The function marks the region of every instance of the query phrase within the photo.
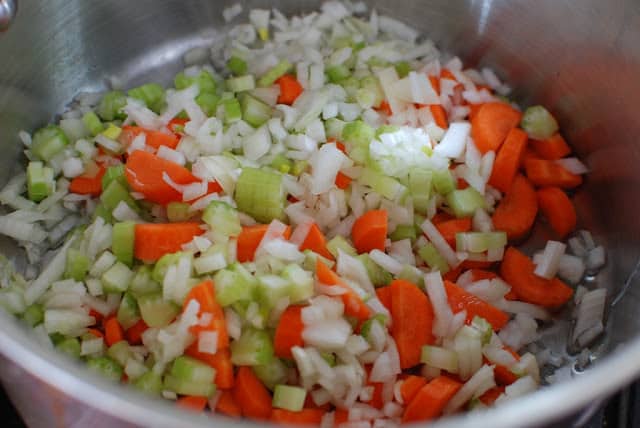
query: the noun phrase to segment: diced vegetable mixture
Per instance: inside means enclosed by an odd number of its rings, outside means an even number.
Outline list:
[[[502,403],[536,389],[541,382],[540,365],[529,345],[537,340],[537,329],[570,301],[578,314],[571,341],[583,348],[603,331],[604,290],[574,289],[586,272],[595,272],[605,263],[604,251],[587,232],[575,233],[577,217],[570,193],[581,184],[588,168],[572,155],[551,112],[539,105],[522,110],[507,98],[509,90],[490,69],[466,69],[458,58],[440,54],[431,42],[406,25],[355,4],[328,2],[318,12],[287,18],[276,10],[250,10],[247,22],[231,28],[224,42],[212,47],[212,63],[189,65],[167,89],[157,83],[99,94],[82,94],[58,122],[20,136],[26,147],[26,170],[14,176],[0,193],[0,202],[14,211],[0,217],[0,232],[17,240],[25,249],[30,266],[19,274],[3,259],[0,304],[30,325],[42,342],[85,362],[90,369],[191,410],[287,424],[394,426]],[[551,240],[532,258],[516,247],[527,238],[538,220]],[[223,13],[230,20],[242,11],[237,5]]]

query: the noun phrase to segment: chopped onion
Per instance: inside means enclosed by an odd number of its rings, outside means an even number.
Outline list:
[[[557,273],[562,256],[565,252],[566,246],[565,244],[557,241],[547,241],[544,252],[535,269],[534,274],[546,279],[552,279]]]
[[[564,158],[555,160],[555,162],[571,173],[578,175],[585,174],[589,172],[589,168],[576,157],[570,157],[568,158]]]

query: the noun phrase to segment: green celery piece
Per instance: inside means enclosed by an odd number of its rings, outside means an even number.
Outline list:
[[[292,304],[304,301],[314,296],[314,283],[313,278],[310,272],[305,270],[296,264],[291,264],[286,266],[284,270],[281,272],[281,276],[290,283],[289,299]]]
[[[393,125],[380,125],[382,126],[378,127],[375,133],[375,138],[378,139],[381,135],[389,133],[394,133],[400,130],[400,127]]]
[[[187,203],[174,201],[166,205],[167,217],[170,222],[183,222],[188,220],[194,215],[189,211],[191,206]]]
[[[185,381],[168,374],[164,379],[164,389],[176,392],[178,394],[183,395],[211,397],[216,392],[216,385],[212,383],[208,383],[200,381]]]
[[[369,335],[370,335],[370,331],[374,323],[379,323],[382,327],[386,329],[387,317],[383,314],[377,314],[364,322],[361,327],[360,334],[368,341],[370,340]]]
[[[38,161],[32,161],[28,163],[27,172],[27,191],[29,199],[37,203],[53,193],[55,183],[54,178],[54,174],[52,168],[44,167],[42,162]]]
[[[258,81],[258,86],[263,87],[271,86],[279,78],[285,74],[291,69],[292,65],[286,60],[282,60],[282,61],[272,68],[265,73]]]
[[[225,307],[240,301],[248,301],[252,299],[255,288],[257,284],[255,278],[249,273],[250,279],[240,273],[229,268],[218,271],[215,275],[213,279],[216,291],[216,299],[221,306]]]
[[[231,360],[234,365],[246,365],[251,366],[268,364],[274,359],[274,352],[272,340],[270,336],[266,331],[256,329],[251,327],[243,328],[241,337],[237,340],[231,343]]]
[[[403,195],[407,188],[394,178],[378,172],[370,168],[363,168],[359,180],[361,184],[371,187],[376,192],[390,200],[395,200],[402,195]]]
[[[67,338],[65,336],[58,332],[49,334],[50,339],[52,343],[56,346]]]
[[[127,189],[117,180],[112,180],[110,184],[103,191],[100,197],[101,202],[106,210],[111,213],[121,201],[123,201],[136,212],[140,211],[135,201],[131,196]]]
[[[178,263],[179,259],[184,256],[192,257],[192,253],[182,252],[172,253],[163,255],[156,263],[153,269],[152,276],[151,276],[153,280],[159,283],[163,283],[165,274],[167,270],[170,265]]]
[[[276,302],[285,297],[289,297],[292,289],[292,285],[288,280],[276,275],[263,275],[258,278],[258,286],[256,292],[256,297],[261,306],[271,308],[275,306]]]
[[[370,92],[374,95],[374,99],[373,104],[374,107],[379,107],[382,102],[386,98],[378,80],[376,76],[366,76],[360,79],[360,84],[361,88]]]
[[[355,76],[351,76],[344,79],[339,83],[343,88],[347,94],[347,102],[354,102],[356,98],[357,93],[360,88],[360,81]]]
[[[393,241],[397,241],[405,239],[410,239],[413,244],[416,238],[416,231],[414,225],[398,225],[394,231],[389,237]]]
[[[208,72],[203,70],[196,76],[192,77],[188,77],[182,72],[177,74],[174,79],[174,84],[177,90],[185,89],[195,83],[197,83],[200,91],[200,94],[205,93],[216,93],[216,82],[213,76]]]
[[[69,248],[67,252],[65,274],[65,278],[69,278],[73,279],[77,281],[83,281],[90,267],[90,261],[87,256],[77,249],[73,248]]]
[[[220,201],[211,201],[202,214],[202,220],[217,232],[225,235],[226,236],[238,236],[242,230],[242,228],[237,210],[227,203]]]
[[[170,370],[170,374],[177,379],[186,382],[192,382],[213,383],[215,376],[215,369],[209,366],[209,365],[189,356],[179,356],[174,361]]]
[[[65,148],[70,143],[67,137],[59,126],[52,124],[38,130],[33,136],[31,148],[31,152],[40,159],[44,161],[48,161]]]
[[[559,127],[557,122],[548,110],[542,106],[536,105],[526,109],[521,120],[521,126],[531,138],[538,140],[544,140],[549,138],[558,132]]]
[[[94,137],[101,133],[104,129],[104,126],[97,115],[94,112],[90,111],[83,115],[82,120],[85,126]]]
[[[55,348],[73,358],[79,358],[81,351],[81,346],[79,340],[76,338],[64,338],[55,345]]]
[[[352,256],[356,256],[357,252],[355,248],[343,237],[340,235],[338,235],[333,238],[327,242],[327,250],[332,254],[334,258],[338,258],[338,250],[341,250],[347,254]]]
[[[346,122],[343,121],[337,118],[330,118],[324,122],[325,131],[327,138],[332,138],[342,140],[342,135]]]
[[[397,276],[398,279],[402,279],[410,282],[418,286],[419,288],[424,289],[424,282],[423,275],[421,271],[415,267],[410,265],[404,265],[400,272]]]
[[[367,271],[369,277],[371,281],[375,287],[381,287],[390,284],[393,279],[392,275],[374,262],[373,261],[368,254],[364,253],[357,256],[357,257],[364,265]]]
[[[326,68],[325,72],[330,83],[338,83],[351,75],[349,68],[344,65],[340,64],[341,65],[337,65],[331,66]]]
[[[237,181],[234,197],[239,210],[249,215],[259,222],[264,223],[269,223],[274,219],[284,219],[284,208],[285,194],[282,183],[282,176],[277,173],[260,169],[244,167]]]
[[[305,257],[302,263],[303,268],[308,271],[315,271],[317,262],[317,260],[321,260],[325,265],[332,267],[335,263],[334,261],[327,259],[320,255],[308,249],[303,251]]]
[[[280,384],[286,382],[287,376],[287,367],[280,358],[275,358],[270,362],[263,365],[256,365],[252,367],[255,374],[269,390],[273,390],[277,384]]]
[[[126,330],[130,328],[136,324],[140,319],[140,313],[137,302],[134,296],[130,292],[125,292],[117,312],[117,319],[120,325]]]
[[[133,221],[117,222],[113,225],[112,240],[112,251],[118,260],[128,266],[131,267],[133,263],[135,236],[135,224]]]
[[[456,189],[456,184],[452,174],[449,169],[443,169],[441,170],[437,170],[433,172],[432,183],[434,188],[436,192],[444,196]]]
[[[286,174],[290,172],[294,163],[283,154],[277,154],[273,159],[270,164],[272,168],[284,174]]]
[[[491,324],[485,319],[477,315],[472,319],[471,327],[472,327],[478,331],[481,335],[481,341],[484,346],[489,343],[491,339],[493,332],[493,328]]]
[[[29,306],[28,306],[22,316],[23,320],[31,327],[34,327],[41,323],[44,319],[44,310],[42,305],[35,303]]]
[[[146,294],[159,293],[162,289],[161,285],[152,278],[152,267],[149,265],[142,265],[137,268],[128,290],[137,298]]]
[[[306,397],[306,389],[299,387],[280,384],[275,386],[272,404],[274,408],[279,408],[294,412],[302,411]]]
[[[113,266],[108,269],[101,277],[103,288],[106,293],[120,293],[126,291],[133,277],[133,273],[126,265],[121,262],[116,262]]]
[[[454,190],[446,195],[446,201],[448,206],[453,210],[454,214],[457,218],[469,217],[473,215],[478,208],[485,208],[486,206],[485,199],[478,191],[471,187],[460,190]]]
[[[341,140],[348,145],[352,146],[349,151],[351,157],[358,163],[366,163],[369,153],[369,145],[371,141],[375,136],[375,130],[369,125],[362,121],[358,120],[357,121],[346,123],[342,131],[342,136]]]
[[[113,381],[120,381],[122,377],[123,371],[122,367],[116,362],[112,359],[108,357],[97,357],[95,358],[89,358],[87,361],[87,365],[89,369]]]
[[[437,270],[442,274],[444,274],[449,271],[449,266],[444,258],[437,250],[433,244],[429,243],[419,249],[418,254],[425,263],[432,269]]]
[[[408,62],[404,61],[400,61],[394,65],[394,67],[397,73],[399,78],[403,78],[407,76],[411,70],[411,66]]]
[[[293,164],[292,168],[290,172],[293,176],[297,177],[307,170],[309,164],[307,160],[297,160],[293,162]]]
[[[504,247],[507,243],[507,234],[503,231],[496,232],[460,232],[456,234],[456,251],[468,251],[474,253],[482,253],[490,249],[498,249]]]
[[[421,214],[426,214],[430,197],[433,177],[433,172],[431,171],[418,168],[414,168],[409,171],[408,178],[408,188],[412,198],[415,211]]]
[[[119,165],[114,165],[107,168],[102,178],[101,186],[104,191],[109,185],[112,181],[117,180],[122,186],[126,188],[128,187],[128,183],[125,176],[125,164],[117,164]]]
[[[141,316],[144,322],[150,327],[163,327],[171,323],[176,316],[180,313],[180,307],[174,303],[163,299],[162,293],[151,293],[138,297],[138,304]]]
[[[246,74],[248,69],[246,61],[236,56],[231,56],[227,62],[227,67],[231,72],[233,74],[237,76]]]
[[[163,87],[156,83],[148,83],[128,91],[128,95],[145,103],[148,108],[157,113],[159,113],[165,107],[165,91]]]
[[[109,123],[106,129],[105,129],[100,133],[110,139],[114,140],[118,139],[118,138],[122,132],[122,128],[119,127],[112,123]]]
[[[121,341],[114,343],[107,351],[107,356],[117,362],[119,365],[124,367],[126,364],[128,359],[132,356],[132,352],[127,341],[122,339]]]
[[[126,114],[123,113],[122,109],[126,104],[126,97],[124,93],[120,91],[109,91],[102,98],[96,109],[96,112],[100,118],[106,121],[111,121],[119,119],[121,120],[126,118]]]
[[[253,75],[242,75],[244,76],[233,77],[226,80],[226,85],[227,89],[234,93],[247,91],[255,88],[255,81]]]
[[[224,124],[230,124],[236,122],[242,119],[242,109],[239,101],[235,98],[234,98],[220,100],[224,110]]]
[[[263,102],[247,94],[242,94],[240,101],[242,112],[242,119],[255,128],[258,128],[270,119],[272,115],[272,108]]]
[[[162,382],[161,375],[156,373],[152,370],[148,371],[134,381],[133,384],[136,388],[145,393],[152,395],[159,395],[163,387]]]
[[[195,99],[196,102],[201,108],[206,115],[210,117],[215,115],[216,111],[220,98],[214,93],[205,92],[198,95]]]
[[[336,365],[336,356],[334,353],[326,352],[321,352],[321,356],[330,367],[335,367]]]

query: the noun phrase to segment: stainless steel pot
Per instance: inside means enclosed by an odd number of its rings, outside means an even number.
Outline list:
[[[593,171],[577,195],[581,220],[608,249],[608,269],[596,279],[609,288],[612,304],[608,317],[608,337],[600,349],[603,357],[574,378],[487,412],[443,421],[441,426],[483,426],[504,427],[541,425],[565,416],[613,392],[640,375],[640,316],[640,292],[635,275],[640,253],[640,224],[636,210],[640,205],[640,122],[636,117],[640,86],[640,3],[636,0],[439,0],[370,1],[380,11],[400,19],[422,30],[445,50],[459,55],[470,65],[490,65],[515,87],[518,101],[544,103],[559,118],[567,138]],[[114,77],[128,86],[151,79],[166,81],[179,69],[181,56],[189,48],[207,44],[224,33],[221,10],[233,2],[197,0],[109,0],[23,0],[10,30],[0,34],[0,141],[4,154],[0,160],[0,182],[5,182],[19,159],[18,131],[43,125],[80,91],[104,89],[107,76]],[[0,312],[0,378],[30,426],[120,426],[139,425],[159,427],[227,425],[240,424],[220,418],[213,420],[180,412],[163,402],[155,401],[98,378],[50,350],[42,349],[17,322]],[[278,6],[285,14],[311,10],[319,2],[307,1],[249,1],[244,8]],[[14,11],[14,1],[0,0],[0,21],[4,27]],[[2,240],[0,250],[20,261],[20,254],[8,240]]]

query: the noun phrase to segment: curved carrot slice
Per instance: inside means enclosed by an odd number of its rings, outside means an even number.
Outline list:
[[[92,177],[85,175],[83,175],[73,178],[69,184],[69,191],[72,193],[95,196],[99,196],[102,191],[102,179],[106,171],[104,167],[100,165],[97,173]]]
[[[504,193],[508,191],[513,181],[522,160],[523,155],[527,145],[528,137],[526,132],[518,128],[513,128],[508,134],[504,143],[497,154],[489,181],[489,184]]]
[[[429,108],[432,115],[437,126],[443,129],[448,129],[448,121],[447,114],[444,108],[440,105],[429,105]]]
[[[509,320],[509,315],[474,295],[467,292],[457,285],[445,280],[444,284],[448,299],[449,304],[453,312],[456,313],[466,310],[466,322],[471,323],[474,317],[478,316],[483,318],[490,323],[495,331],[500,330]]]
[[[135,233],[134,254],[137,259],[150,262],[156,261],[164,255],[176,252],[181,250],[183,244],[190,242],[194,236],[200,235],[204,232],[198,223],[168,223],[162,224],[158,223],[150,224],[135,224]]]
[[[405,423],[430,420],[440,415],[449,401],[458,391],[462,387],[462,383],[446,376],[439,376],[421,388],[414,398],[407,406],[401,422]]]
[[[389,286],[385,286],[376,289],[376,294],[378,298],[383,305],[387,310],[391,311],[392,305],[392,298],[391,289]]]
[[[256,376],[251,368],[247,366],[241,366],[238,370],[235,385],[233,391],[233,397],[240,407],[244,416],[252,419],[265,420],[271,416],[272,410],[272,399],[267,389]]]
[[[244,263],[244,262],[253,261],[255,252],[266,232],[269,226],[269,225],[260,224],[256,225],[243,227],[242,230],[237,239],[237,252],[236,256],[239,262]],[[288,225],[283,236],[285,240],[289,239],[291,232],[291,227]]]
[[[537,276],[533,273],[535,268],[531,259],[513,247],[509,247],[506,251],[500,269],[501,276],[511,285],[513,292],[517,295],[520,300],[530,303],[550,308],[557,308],[565,304],[573,296],[573,290],[563,282],[556,278],[549,280]]]
[[[533,184],[540,187],[545,186],[556,186],[565,189],[571,189],[579,186],[582,182],[582,176],[570,172],[562,166],[552,160],[538,159],[528,159],[524,162],[526,175]]]
[[[547,187],[537,191],[537,196],[540,209],[549,222],[553,230],[562,238],[563,238],[576,228],[577,216],[575,208],[573,204],[565,192],[556,187]]]
[[[517,175],[506,195],[499,203],[492,217],[494,225],[497,230],[505,231],[509,239],[518,239],[524,237],[529,231],[534,223],[538,208],[537,197],[534,189],[530,182],[524,176]]]
[[[197,324],[189,328],[190,332],[196,336],[202,331],[216,331],[218,334],[218,349],[226,349],[229,345],[229,341],[226,326],[225,316],[222,308],[216,300],[215,295],[215,291],[213,281],[209,280],[205,280],[191,288],[184,300],[183,311],[192,300],[196,300],[199,305],[198,315],[205,313],[211,314],[211,321],[206,325]]]
[[[291,348],[295,346],[304,346],[302,335],[304,327],[301,316],[301,311],[303,307],[299,305],[294,305],[289,307],[282,313],[275,332],[274,341],[274,348],[276,356],[283,358],[292,358]]]
[[[557,133],[545,140],[531,140],[531,144],[538,155],[544,159],[553,160],[562,158],[570,154],[572,151],[562,136],[558,133]]]
[[[271,416],[271,421],[279,424],[292,425],[319,425],[325,412],[320,409],[312,409],[306,408],[296,412],[280,409],[273,409]]]
[[[242,411],[240,407],[236,402],[231,391],[223,391],[220,396],[216,405],[216,411],[223,414],[233,417],[238,417],[242,415]]]
[[[352,228],[352,239],[355,247],[359,253],[368,252],[374,249],[384,250],[384,246],[387,234],[387,227],[388,216],[386,211],[382,210],[371,210],[364,214],[355,221]]]
[[[198,396],[184,396],[176,399],[176,405],[184,409],[193,411],[200,412],[204,411],[208,401],[206,397]]]
[[[428,381],[422,376],[408,375],[402,382],[400,390],[402,398],[404,403],[410,403],[411,401],[419,391]]]
[[[395,280],[390,284],[391,294],[391,314],[392,318],[391,333],[396,343],[400,359],[400,364],[403,369],[415,366],[420,363],[421,350],[423,345],[434,343],[434,338],[432,334],[433,310],[431,303],[427,295],[414,284],[404,280]]]
[[[148,152],[137,150],[132,153],[128,158],[126,163],[125,174],[127,181],[132,189],[143,194],[147,200],[161,204],[165,204],[174,201],[182,202],[182,194],[169,185],[164,179],[163,174],[166,173],[173,182],[180,185],[193,183],[199,181],[189,170],[176,163],[166,160]]]
[[[118,139],[122,143],[126,146],[128,146],[134,138],[141,134],[145,134],[145,144],[156,149],[157,149],[161,146],[166,146],[172,149],[175,149],[179,143],[180,139],[173,133],[169,134],[158,131],[151,130],[136,126],[123,126],[122,131]]]
[[[350,286],[343,281],[339,276],[325,265],[319,258],[316,263],[316,273],[318,281],[326,285],[332,286],[336,286],[344,288],[346,292],[340,295],[345,307],[345,314],[356,318],[359,320],[367,320],[371,315],[371,310]]]
[[[310,228],[308,232],[306,237],[303,242],[300,246],[301,251],[308,249],[330,260],[334,259],[333,255],[327,249],[325,236],[324,236],[319,228],[316,223],[313,223]]]
[[[475,144],[479,151],[484,154],[489,151],[497,151],[503,143],[509,132],[519,124],[523,114],[506,103],[498,102],[489,102],[482,105],[473,117],[471,134]]]

